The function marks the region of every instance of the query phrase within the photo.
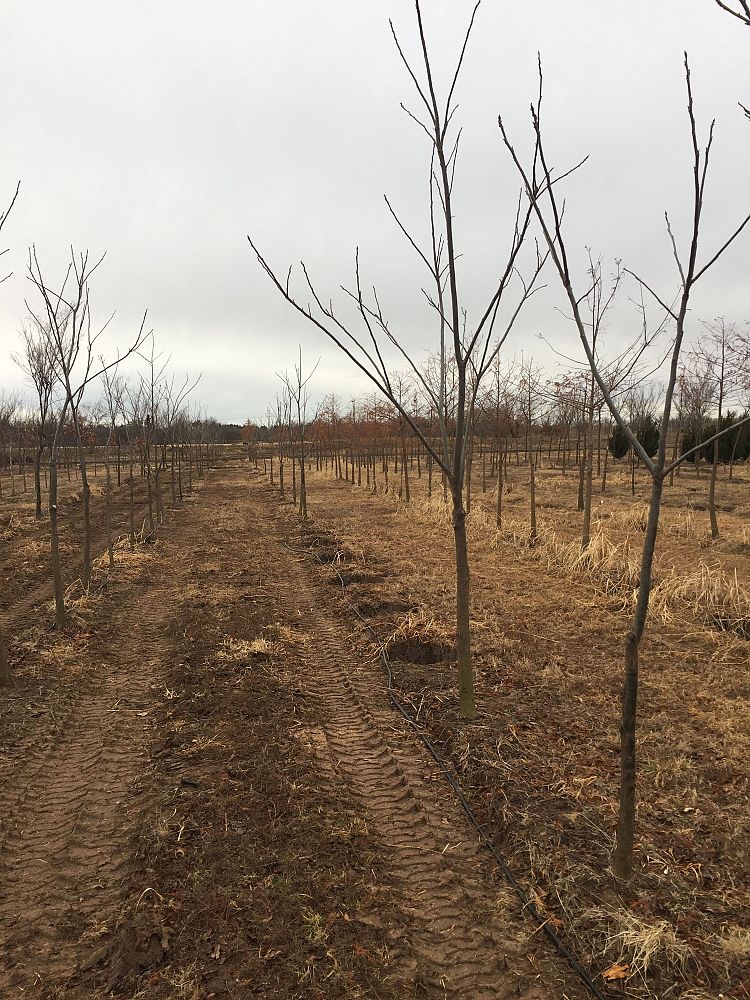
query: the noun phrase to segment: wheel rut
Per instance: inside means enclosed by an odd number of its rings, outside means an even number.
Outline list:
[[[0,997],[32,997],[69,983],[78,972],[94,964],[104,954],[124,890],[138,873],[134,845],[151,795],[149,775],[152,740],[151,709],[169,692],[164,682],[173,649],[170,622],[184,593],[188,570],[180,551],[201,544],[196,506],[163,527],[164,550],[131,579],[114,577],[111,590],[93,611],[76,666],[82,679],[80,693],[67,704],[51,739],[22,756],[0,795],[0,925],[4,928],[0,950]],[[68,640],[75,644],[78,634],[72,629]]]
[[[306,694],[323,730],[328,761],[322,761],[359,797],[366,811],[368,824],[383,844],[412,922],[398,955],[406,981],[416,987],[418,996],[482,999],[519,997],[535,1000],[561,995],[543,982],[527,953],[534,948],[527,940],[534,929],[523,924],[507,889],[488,878],[475,836],[451,800],[451,792],[437,777],[434,764],[411,732],[389,705],[382,680],[371,660],[326,605],[330,598],[316,578],[313,568],[296,557],[283,543],[288,530],[282,518],[277,516],[274,537],[268,541],[275,547],[273,577],[265,583],[278,602],[279,612],[297,636]],[[269,506],[268,494],[259,483],[251,488],[266,495],[257,499]]]

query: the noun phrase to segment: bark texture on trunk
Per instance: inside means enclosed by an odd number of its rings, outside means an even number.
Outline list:
[[[66,619],[59,545],[58,517],[57,500],[57,462],[51,458],[50,464],[49,505],[52,569],[55,606],[56,626],[60,628],[64,627]]]
[[[653,479],[649,516],[644,539],[637,601],[625,646],[625,665],[622,698],[620,735],[621,747],[621,774],[618,823],[615,848],[612,860],[613,873],[620,879],[627,879],[632,872],[636,813],[636,749],[637,703],[639,671],[639,648],[645,626],[650,596],[653,561],[659,521],[663,481],[657,474]]]
[[[453,498],[453,506],[452,521],[454,534],[456,566],[456,588],[457,652],[460,714],[463,719],[472,719],[476,717],[476,707],[474,693],[472,656],[470,638],[470,581],[466,527],[466,516],[460,491]]]
[[[712,540],[719,539],[719,531],[715,501],[715,489],[718,469],[719,447],[718,439],[713,446],[713,459],[709,483],[708,504]]]

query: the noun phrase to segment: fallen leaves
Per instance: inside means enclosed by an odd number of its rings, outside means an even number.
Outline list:
[[[630,974],[630,968],[628,964],[615,963],[602,973],[602,977],[605,981],[610,982],[623,980],[628,978]]]

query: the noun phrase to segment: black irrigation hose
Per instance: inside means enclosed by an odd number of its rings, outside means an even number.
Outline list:
[[[448,763],[427,735],[424,728],[408,711],[394,693],[392,667],[383,643],[375,631],[357,607],[346,596],[346,583],[335,565],[324,562],[313,548],[296,548],[287,544],[286,548],[299,553],[311,553],[322,567],[331,566],[339,579],[343,594],[349,605],[362,622],[378,648],[381,661],[385,669],[388,695],[390,701],[417,735],[441,771],[453,790],[463,811],[479,837],[480,844],[489,851],[521,903],[522,911],[528,913],[544,932],[596,1000],[607,1000],[586,968],[564,943],[551,925],[549,919],[544,917],[520,884],[505,860],[484,831]]]

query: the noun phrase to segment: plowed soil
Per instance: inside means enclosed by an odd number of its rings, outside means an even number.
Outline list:
[[[185,506],[170,513],[155,543],[133,553],[123,550],[98,593],[75,604],[65,633],[50,631],[44,607],[35,626],[16,637],[11,651],[15,685],[0,696],[0,996],[52,998],[357,997],[571,998],[581,996],[578,984],[525,916],[482,852],[444,781],[407,726],[388,705],[377,657],[303,548],[310,539],[258,475],[239,463],[212,472]]]

